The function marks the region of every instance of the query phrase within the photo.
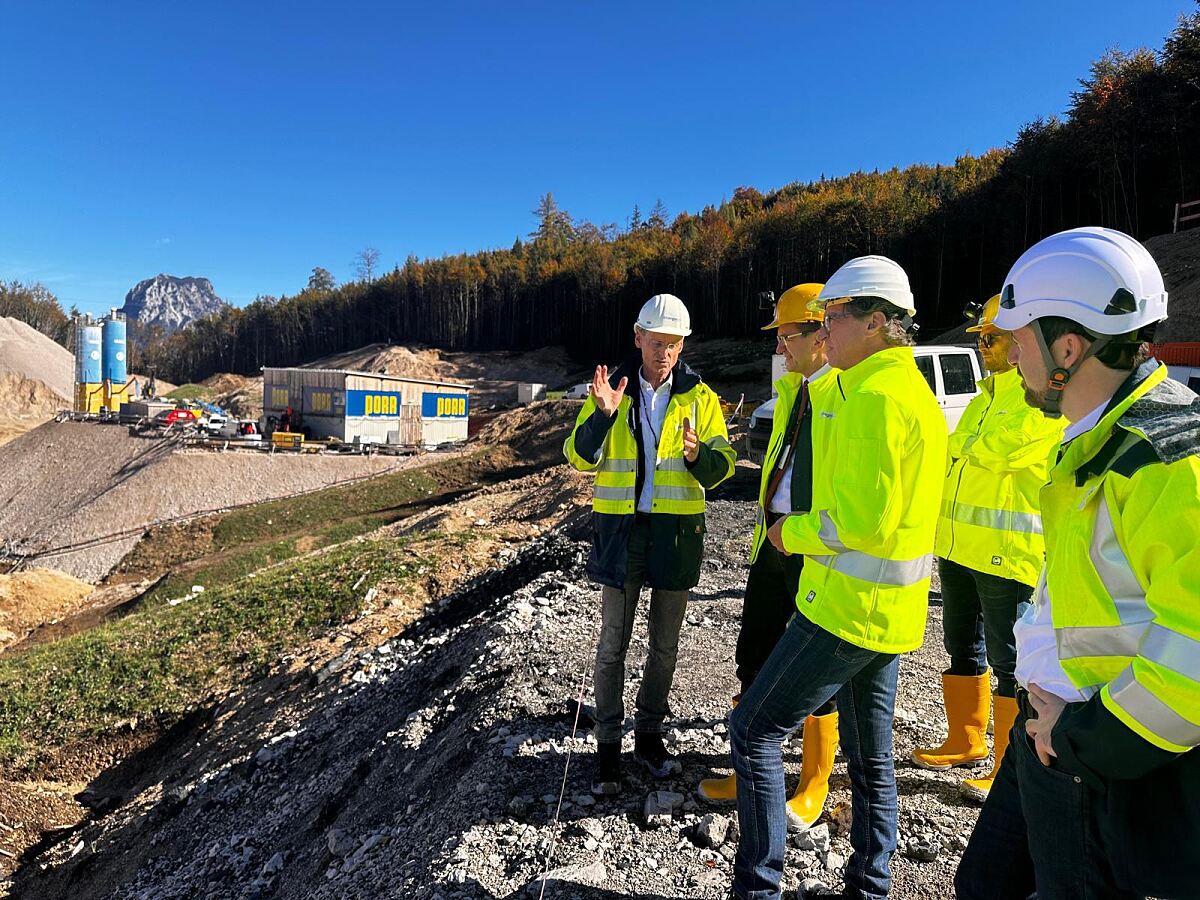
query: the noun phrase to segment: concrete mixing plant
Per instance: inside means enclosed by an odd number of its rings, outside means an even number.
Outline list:
[[[128,400],[127,363],[127,322],[115,308],[104,320],[94,320],[88,314],[75,319],[75,376],[74,409],[76,413],[94,415],[102,412],[117,413]]]
[[[98,413],[103,401],[103,386],[101,382],[102,360],[102,325],[86,315],[75,319],[75,375],[74,408],[77,413],[92,414]]]

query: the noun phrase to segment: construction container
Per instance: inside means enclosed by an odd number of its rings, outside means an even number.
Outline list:
[[[303,434],[292,432],[274,431],[271,436],[271,442],[272,446],[278,449],[300,450],[303,442]]]
[[[545,399],[546,391],[546,384],[522,383],[518,385],[518,403],[522,405],[527,405],[537,401]]]
[[[93,414],[98,413],[104,404],[102,376],[102,327],[89,316],[85,315],[75,319],[75,367],[74,408],[76,412]]]
[[[281,424],[290,407],[289,430],[301,430],[311,439],[335,438],[350,444],[384,444],[409,447],[430,446],[466,440],[469,409],[469,385],[346,370],[293,368],[264,368],[264,415],[269,425],[272,419]]]
[[[128,400],[127,369],[127,323],[117,310],[113,309],[108,317],[102,322],[102,335],[103,343],[101,372],[103,383],[103,404],[109,412],[118,412]]]
[[[176,402],[172,400],[162,400],[143,399],[139,400],[129,400],[123,405],[121,412],[124,417],[133,417],[139,419],[153,419],[161,413],[169,411],[176,408]]]

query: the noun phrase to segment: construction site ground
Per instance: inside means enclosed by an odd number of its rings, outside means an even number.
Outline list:
[[[501,414],[461,454],[361,483],[392,487],[387,513],[366,510],[356,484],[153,529],[115,566],[99,613],[59,632],[25,620],[22,641],[0,650],[0,880],[12,897],[136,898],[273,897],[513,898],[538,896],[546,867],[545,897],[724,898],[737,827],[733,810],[706,806],[693,793],[699,779],[729,770],[725,718],[735,686],[733,659],[759,470],[745,463],[710,499],[705,564],[684,625],[667,739],[685,763],[682,777],[653,784],[628,765],[626,792],[615,800],[595,800],[588,792],[594,744],[585,728],[572,737],[572,701],[581,691],[588,705],[600,593],[582,574],[588,546],[590,479],[560,464],[560,445],[579,404],[552,402]],[[958,773],[930,773],[907,765],[909,750],[941,738],[939,673],[945,665],[935,593],[925,647],[903,658],[895,729],[902,849],[894,859],[896,897],[950,897],[953,869],[978,811],[957,797]],[[850,793],[840,757],[832,780],[830,847],[818,851],[789,847],[787,886],[813,875],[835,884],[848,853],[844,808]],[[654,789],[679,793],[671,820],[650,828],[642,808]],[[230,556],[284,540],[288,551],[244,572],[227,567]],[[647,640],[641,619],[630,650],[627,707],[630,713]],[[51,618],[81,615],[67,579],[65,596],[44,608]],[[784,754],[791,784],[799,769],[799,739]],[[291,516],[286,532],[276,529],[279,514]],[[566,767],[564,803],[554,823]]]

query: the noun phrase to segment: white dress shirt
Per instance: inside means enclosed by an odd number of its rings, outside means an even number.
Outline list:
[[[1033,595],[1031,604],[1014,626],[1016,654],[1015,680],[1024,687],[1034,684],[1069,703],[1087,701],[1097,690],[1093,687],[1078,689],[1067,676],[1060,663],[1052,621],[1051,600],[1046,582],[1046,571],[1044,565]],[[1107,399],[1085,416],[1069,425],[1064,431],[1063,446],[1093,428],[1101,419],[1109,401]]]
[[[658,446],[661,440],[667,408],[671,392],[673,376],[669,375],[664,383],[655,390],[645,379],[642,371],[639,367],[640,408],[639,413],[643,438],[642,449],[642,469],[644,477],[636,508],[638,512],[649,513],[652,509],[653,485],[658,455]]]
[[[786,468],[769,503],[769,511],[773,513],[785,514],[807,512],[807,510],[791,510],[791,479],[797,452],[793,447],[786,464]],[[802,387],[822,377],[831,371],[829,364],[825,364],[809,377],[802,377]],[[796,401],[799,402],[799,394]],[[785,441],[789,436],[785,435]]]

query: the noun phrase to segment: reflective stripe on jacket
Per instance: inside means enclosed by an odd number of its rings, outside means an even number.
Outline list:
[[[657,449],[656,467],[652,473],[651,544],[647,559],[647,587],[683,591],[698,582],[704,530],[705,492],[732,475],[736,460],[716,394],[681,360],[672,371],[672,388]],[[577,470],[596,473],[593,494],[593,547],[587,570],[594,581],[616,587],[624,586],[626,567],[626,544],[642,479],[641,428],[636,384],[641,357],[632,356],[609,376],[613,387],[627,376],[633,389],[627,391],[613,417],[605,417],[588,397],[563,448],[568,462]],[[683,456],[682,429],[684,418],[691,420],[700,441],[700,455],[690,466]]]
[[[769,499],[766,494],[787,437],[786,432],[794,406],[798,399],[803,381],[803,375],[789,372],[774,384],[777,396],[773,414],[772,431],[762,466],[750,560],[752,565],[766,537],[766,512]],[[812,416],[819,415],[819,409],[828,409],[833,395],[838,395],[836,378],[830,377],[838,372],[825,364],[809,382],[809,401]],[[792,454],[793,474],[798,470],[795,464],[796,454],[813,455],[813,446],[810,440],[806,445],[795,449]]]
[[[1166,378],[1166,368],[1152,360],[1131,376],[1095,427],[1067,444],[1040,496],[1047,540],[1047,585],[1059,658],[1068,677],[1080,689],[1100,687],[1100,703],[1127,727],[1153,746],[1178,754],[1200,745],[1200,398],[1184,386]]]
[[[910,346],[882,350],[834,377],[840,396],[830,409],[818,410],[813,423],[814,464],[813,511],[787,519],[781,533],[786,549],[807,556],[796,601],[799,611],[822,628],[855,645],[878,652],[897,653],[919,648],[924,634],[934,539],[946,457],[947,435],[945,419],[925,379],[916,367]]]
[[[1045,555],[1038,494],[1048,478],[1049,463],[1063,433],[1063,419],[1049,419],[1026,403],[1021,376],[1016,368],[979,381],[981,392],[970,402],[949,442],[950,467],[944,488],[935,549],[936,555],[972,569],[1033,586],[1037,583]]]

